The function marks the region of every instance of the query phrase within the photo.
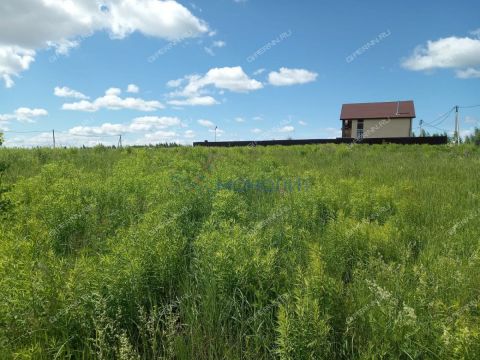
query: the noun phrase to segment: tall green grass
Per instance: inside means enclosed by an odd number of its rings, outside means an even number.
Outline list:
[[[0,359],[411,359],[478,359],[480,355],[480,152],[478,147],[375,145],[323,145],[317,146],[220,149],[209,148],[41,149],[0,149],[0,157],[0,351]],[[300,178],[306,186],[270,191],[268,187],[227,188],[217,185],[235,181],[281,181]]]

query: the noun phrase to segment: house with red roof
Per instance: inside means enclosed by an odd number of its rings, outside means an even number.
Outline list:
[[[408,101],[380,102],[372,103],[365,103],[343,104],[341,112],[340,119],[342,122],[342,138],[352,138],[356,139],[371,138],[389,138],[412,137],[412,122],[415,117],[415,113],[414,102],[410,100]]]

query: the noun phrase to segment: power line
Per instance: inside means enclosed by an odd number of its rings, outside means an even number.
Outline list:
[[[460,106],[458,107],[464,109],[467,108],[471,108],[480,107],[480,103],[479,105],[464,106]]]
[[[455,107],[452,107],[449,111],[441,115],[434,120],[429,122],[424,122],[424,124],[429,125],[438,125],[445,121],[455,109]]]
[[[434,128],[441,131],[448,132],[448,130],[442,128],[436,127],[438,126],[428,125],[424,125],[426,126]]]

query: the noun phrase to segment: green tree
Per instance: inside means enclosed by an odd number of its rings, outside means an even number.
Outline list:
[[[470,143],[480,145],[480,128],[475,128],[474,132],[472,135],[468,136],[466,136],[465,141],[465,143]]]
[[[0,146],[3,144],[4,140],[4,135],[1,131],[0,133]]]

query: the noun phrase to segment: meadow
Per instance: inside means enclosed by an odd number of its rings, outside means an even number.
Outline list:
[[[480,359],[480,150],[479,146],[371,145],[356,144],[282,147],[212,148],[175,147],[171,148],[0,149],[0,359]]]

